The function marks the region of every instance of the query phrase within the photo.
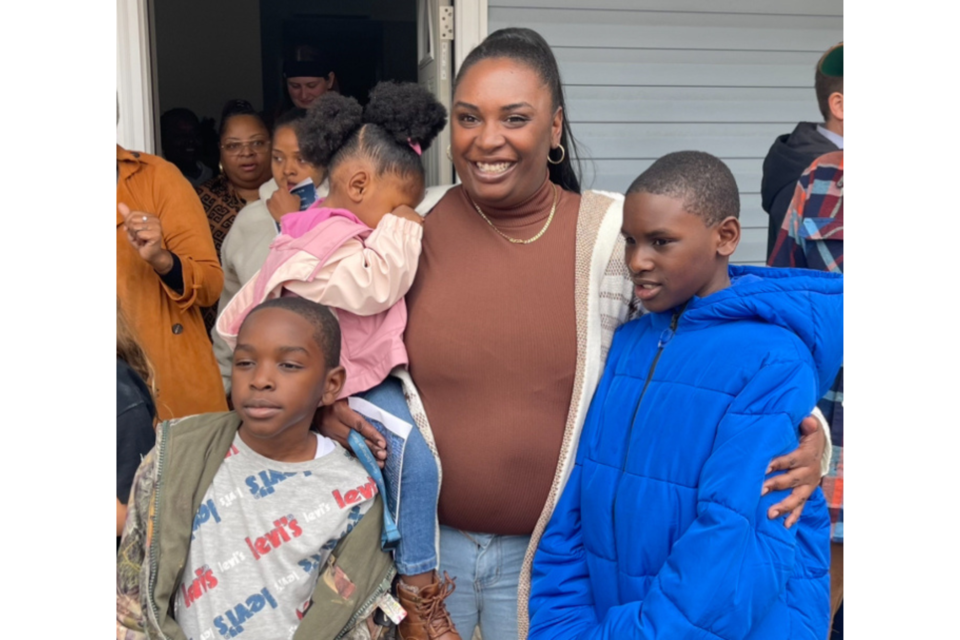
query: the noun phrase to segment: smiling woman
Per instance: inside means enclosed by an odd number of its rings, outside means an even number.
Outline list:
[[[464,638],[479,623],[484,637],[513,638],[524,635],[516,614],[522,566],[545,505],[550,503],[556,475],[577,432],[571,404],[583,392],[589,330],[591,357],[600,359],[601,324],[614,326],[626,320],[633,310],[630,289],[613,280],[608,305],[595,307],[598,317],[587,319],[587,294],[604,269],[591,273],[590,263],[617,268],[616,236],[598,236],[598,227],[607,219],[619,225],[621,198],[593,192],[581,195],[556,62],[543,38],[527,29],[510,29],[493,34],[467,57],[457,77],[451,114],[451,158],[463,185],[450,190],[425,219],[423,253],[417,279],[407,297],[410,315],[406,335],[411,374],[442,460],[443,474],[439,506],[442,569],[459,578],[460,587],[448,600],[450,613]],[[499,560],[486,562],[490,548],[499,548]]]

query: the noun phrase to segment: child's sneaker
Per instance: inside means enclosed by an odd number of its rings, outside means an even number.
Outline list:
[[[462,640],[459,635],[445,606],[444,601],[455,589],[455,582],[444,571],[444,581],[440,581],[439,576],[435,574],[434,580],[429,586],[418,588],[405,584],[401,579],[397,584],[397,593],[401,606],[406,610],[407,615],[398,627],[399,640]]]

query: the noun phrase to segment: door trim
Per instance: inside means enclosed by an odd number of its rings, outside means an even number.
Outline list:
[[[454,0],[454,76],[458,72],[463,61],[469,52],[479,44],[488,34],[488,0]]]
[[[151,54],[148,0],[117,0],[117,93],[119,120],[117,131],[117,142],[125,148],[155,154],[155,114],[153,84],[153,63]]]

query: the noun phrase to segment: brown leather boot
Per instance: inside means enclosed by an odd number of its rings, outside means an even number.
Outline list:
[[[429,586],[418,588],[405,584],[402,579],[397,584],[397,594],[401,605],[408,614],[399,625],[398,634],[400,640],[461,640],[443,602],[455,589],[454,582],[445,571],[442,583],[438,575],[434,573],[434,580]]]

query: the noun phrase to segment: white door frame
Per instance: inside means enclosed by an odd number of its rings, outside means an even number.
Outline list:
[[[488,34],[488,0],[454,0],[454,75],[458,72],[463,61],[468,53],[479,44]]]
[[[488,0],[454,0],[454,65],[453,76],[456,77],[466,56],[488,36]],[[459,185],[460,181],[459,176],[454,171],[452,180]],[[452,104],[452,82],[451,84],[450,104]]]
[[[148,0],[117,0],[117,86],[118,116],[117,143],[128,149],[156,153],[154,127],[155,120],[152,64]]]

